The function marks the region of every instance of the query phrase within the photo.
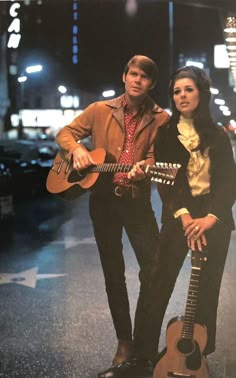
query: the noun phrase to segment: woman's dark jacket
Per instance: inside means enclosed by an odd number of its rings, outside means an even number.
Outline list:
[[[209,151],[209,156],[211,164],[210,177],[210,193],[207,197],[205,215],[209,213],[213,214],[234,230],[234,222],[232,214],[232,207],[236,198],[236,166],[233,156],[232,147],[228,136],[222,127],[220,127]],[[163,204],[162,217],[162,222],[172,219],[175,211],[181,208],[191,208],[191,204],[193,199],[187,177],[187,167],[190,156],[189,152],[184,147],[177,137],[179,133],[176,125],[170,125],[169,123],[160,127],[157,136],[155,148],[155,160],[159,162],[169,162],[182,164],[177,175],[174,186],[158,185],[159,193]]]

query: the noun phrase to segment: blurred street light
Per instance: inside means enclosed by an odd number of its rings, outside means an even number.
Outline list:
[[[224,112],[223,110],[223,115],[226,116],[230,116],[231,115],[231,111],[229,110],[225,110]]]
[[[24,75],[24,76],[17,77],[19,78],[17,79],[19,83],[23,83],[23,82],[27,81],[27,76]]]
[[[202,69],[204,68],[204,64],[201,62],[199,62],[187,60],[186,62],[186,66],[194,66],[198,67]]]
[[[20,77],[19,76],[17,80],[20,84],[20,88],[19,105],[19,117],[18,134],[18,138],[21,139],[23,135],[23,109],[24,105],[25,89],[25,82],[27,81],[28,77],[25,73],[30,74],[41,72],[43,70],[43,66],[38,64],[38,65],[27,66],[23,71],[22,75]]]
[[[30,73],[29,74],[38,72],[42,71],[43,68],[42,65],[32,65],[34,66],[29,66],[25,68],[26,73]]]
[[[218,94],[219,94],[219,90],[216,88],[211,87],[210,90],[211,93],[215,95]]]
[[[236,33],[236,22],[235,17],[228,17],[226,21],[226,27],[224,28],[224,32],[227,33]]]
[[[67,88],[63,85],[61,85],[58,87],[58,91],[63,94],[65,94],[67,92]]]
[[[126,0],[125,10],[127,15],[131,17],[132,17],[136,14],[138,9],[138,5],[136,0]]]
[[[227,17],[225,24],[224,32],[225,34],[225,41],[227,49],[229,60],[232,77],[233,77],[234,87],[236,86],[236,73],[233,67],[235,67],[236,57],[235,59],[236,53],[236,18],[234,17]]]
[[[64,112],[65,107],[66,108],[79,108],[80,102],[80,98],[78,96],[66,95],[62,95],[60,99],[60,104]]]
[[[105,92],[104,90],[102,94],[104,98],[111,97],[113,97],[115,95],[115,91],[113,90],[106,90]]]
[[[219,108],[222,112],[227,111],[229,111],[229,107],[224,105],[220,105]]]
[[[214,100],[214,102],[215,104],[220,105],[225,105],[225,100],[217,98]]]

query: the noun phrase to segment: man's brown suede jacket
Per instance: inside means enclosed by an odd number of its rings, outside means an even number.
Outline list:
[[[62,128],[56,137],[56,141],[60,147],[62,156],[69,161],[74,150],[80,146],[84,148],[79,142],[86,137],[91,136],[93,149],[102,148],[106,149],[107,157],[106,161],[113,162],[118,162],[123,146],[125,138],[124,121],[124,116],[122,102],[124,94],[119,97],[111,100],[96,102],[90,105],[77,117],[68,125]],[[154,156],[154,143],[159,127],[167,122],[169,118],[169,114],[156,104],[148,97],[146,103],[146,109],[143,117],[136,130],[134,154],[134,163],[143,160],[148,164],[152,165],[155,163]],[[150,194],[150,179],[143,180],[132,185],[132,194],[134,198]]]

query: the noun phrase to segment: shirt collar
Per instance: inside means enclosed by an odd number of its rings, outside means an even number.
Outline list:
[[[122,101],[122,106],[124,109],[124,111],[128,111],[129,110],[129,106],[126,99],[125,94]],[[145,99],[142,104],[141,104],[137,113],[137,114],[140,113],[140,112],[145,110],[147,102],[147,99]]]
[[[197,135],[195,128],[194,129],[193,119],[185,118],[181,115],[179,121],[179,122],[177,125],[178,130],[180,134],[186,137],[189,137]]]

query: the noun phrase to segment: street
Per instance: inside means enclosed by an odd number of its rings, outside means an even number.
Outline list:
[[[20,202],[15,205],[15,219],[10,225],[7,234],[1,231],[0,287],[0,303],[1,307],[0,322],[0,377],[55,378],[96,378],[98,372],[109,367],[116,348],[116,339],[105,293],[103,277],[88,211],[88,192],[72,202],[66,202],[53,195],[47,195],[28,201]],[[235,297],[236,277],[236,231],[233,231],[222,284],[218,317],[217,350],[208,360],[211,378],[236,378],[236,301]],[[168,321],[175,316],[184,314],[192,262],[188,256],[182,269],[174,292],[168,307],[163,326],[160,344],[160,349],[165,346],[165,332]],[[124,233],[124,246],[128,286],[132,314],[133,316],[139,288],[138,279],[138,266],[127,238]],[[152,199],[158,222],[160,222],[160,200],[153,186]],[[236,209],[234,205],[234,217],[236,217]]]

